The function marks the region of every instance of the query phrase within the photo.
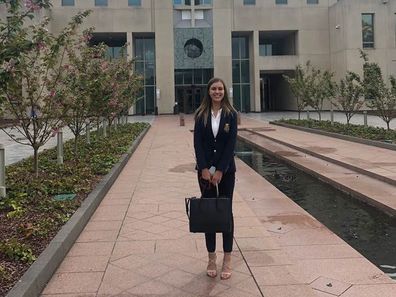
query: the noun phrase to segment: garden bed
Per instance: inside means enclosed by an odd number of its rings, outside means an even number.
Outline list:
[[[282,119],[278,121],[274,121],[274,123],[282,123],[295,126],[308,128],[333,133],[360,138],[363,139],[393,144],[396,144],[396,130],[387,130],[383,128],[369,126],[349,124],[350,125],[334,122],[332,126],[331,121],[322,121],[310,119],[311,120],[286,119]]]
[[[91,136],[91,145],[87,145],[84,140],[79,141],[78,148],[78,158],[74,158],[73,152],[74,146],[73,140],[66,142],[64,149],[64,165],[56,165],[56,149],[47,150],[40,154],[40,177],[36,179],[31,171],[32,165],[32,157],[6,168],[7,190],[7,199],[0,200],[0,296],[4,296],[22,276],[36,258],[47,246],[60,229],[70,218],[89,194],[103,177],[129,148],[131,144],[149,124],[137,123],[123,126],[106,138],[97,138],[94,132]],[[59,194],[77,194],[73,200],[57,201],[53,197]]]

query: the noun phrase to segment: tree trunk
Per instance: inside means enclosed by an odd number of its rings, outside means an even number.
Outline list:
[[[36,147],[32,148],[34,149],[34,157],[33,168],[36,178],[37,178],[39,174],[38,173],[38,148],[34,148]]]
[[[301,112],[302,111],[298,110],[298,120],[301,120]]]
[[[74,144],[74,154],[75,158],[77,158],[77,154],[78,142],[78,135],[75,135]]]
[[[388,121],[386,122],[387,126],[387,129],[389,132],[390,128],[390,121]]]

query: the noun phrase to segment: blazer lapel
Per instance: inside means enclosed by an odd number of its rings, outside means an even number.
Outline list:
[[[225,114],[222,110],[221,115],[221,116],[220,120],[218,134],[216,135],[220,135],[219,134],[224,132],[224,126],[225,118]]]
[[[207,121],[208,121],[207,128],[208,129],[207,132],[213,140],[214,138],[212,126],[212,116],[210,111]]]

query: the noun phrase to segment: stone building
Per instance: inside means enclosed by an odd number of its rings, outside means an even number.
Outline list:
[[[396,0],[112,0],[53,0],[51,31],[57,32],[81,9],[93,9],[92,13],[84,23],[85,27],[95,27],[93,42],[105,42],[109,47],[109,56],[117,56],[120,47],[127,42],[129,57],[135,57],[136,71],[144,75],[144,92],[131,112],[139,114],[173,113],[176,102],[180,112],[191,113],[197,108],[205,92],[205,85],[209,78],[216,76],[223,78],[227,85],[235,107],[242,112],[256,112],[276,110],[296,110],[295,101],[281,74],[291,74],[297,64],[303,64],[309,59],[315,66],[333,71],[338,80],[348,69],[362,73],[362,61],[359,56],[360,47],[367,51],[371,60],[379,63],[385,75],[396,74]]]

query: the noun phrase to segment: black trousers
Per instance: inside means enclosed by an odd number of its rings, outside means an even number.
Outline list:
[[[219,196],[228,198],[232,200],[235,183],[235,172],[233,172],[224,174],[218,186],[219,190]],[[198,172],[198,179],[201,192],[203,197],[216,197],[217,195],[215,186],[207,181],[201,178],[201,174],[202,173]],[[232,225],[231,232],[222,233],[223,239],[223,251],[228,253],[232,251],[233,243],[234,224],[232,220]],[[205,233],[206,246],[208,252],[215,252],[216,248],[216,233]]]

